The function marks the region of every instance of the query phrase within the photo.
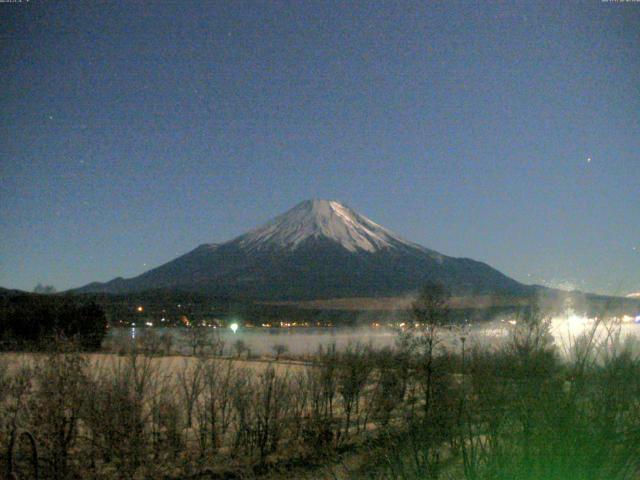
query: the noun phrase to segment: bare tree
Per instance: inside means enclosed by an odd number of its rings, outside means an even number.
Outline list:
[[[168,453],[172,459],[176,460],[185,447],[183,432],[184,423],[183,406],[172,377],[168,376],[155,376],[151,390],[154,394],[149,396],[148,402],[150,406],[151,416],[150,422],[151,436],[153,444],[153,457],[156,462],[160,460],[164,454]]]
[[[70,453],[78,438],[78,425],[83,407],[88,398],[86,394],[87,389],[86,360],[76,352],[70,351],[58,351],[48,355],[38,363],[34,370],[36,386],[35,393],[31,399],[32,422],[39,435],[44,454],[50,463],[52,476],[57,479],[65,479],[70,475],[69,468]]]
[[[146,328],[142,330],[138,342],[143,352],[151,356],[157,356],[161,354],[162,348],[162,338],[158,336],[156,330],[152,328]]]
[[[241,452],[247,455],[252,454],[255,446],[255,420],[253,416],[255,411],[252,405],[253,399],[253,392],[255,388],[253,375],[250,370],[244,368],[237,371],[234,380],[232,388],[232,398],[234,418],[234,429],[235,433],[233,441],[233,454],[236,455]]]
[[[204,353],[204,348],[208,345],[209,330],[207,327],[201,326],[195,326],[191,326],[182,328],[181,331],[182,336],[189,347],[193,356]]]
[[[226,343],[222,338],[220,334],[220,330],[215,328],[212,333],[209,337],[209,346],[211,350],[212,355],[217,356],[223,357]]]
[[[275,356],[275,361],[279,360],[281,356],[287,352],[288,352],[288,348],[286,345],[282,344],[276,344],[272,346],[272,350]]]
[[[345,417],[344,422],[344,429],[338,433],[342,436],[339,440],[343,442],[348,441],[349,431],[353,415],[359,413],[360,405],[360,398],[367,383],[372,369],[370,360],[367,349],[361,344],[352,345],[350,344],[343,353],[339,355],[338,359],[337,378],[337,390],[342,401],[342,408]],[[360,423],[356,418],[356,424]]]
[[[305,442],[312,448],[317,450],[330,448],[335,440],[334,435],[335,420],[334,413],[334,404],[337,386],[337,353],[334,343],[325,350],[322,346],[318,349],[317,358],[317,364],[306,371],[306,385],[309,397],[309,413],[307,425],[303,432]]]
[[[237,357],[241,357],[241,356],[244,352],[248,351],[248,348],[246,344],[243,340],[239,339],[234,342],[233,347],[236,352]]]
[[[161,335],[160,340],[160,347],[164,355],[170,355],[172,352],[174,340],[174,335],[170,332],[166,332]]]
[[[202,402],[198,402],[198,421],[200,450],[203,457],[209,451],[214,455],[222,445],[225,436],[228,432],[231,420],[232,400],[231,395],[235,380],[236,368],[232,362],[221,363],[219,360],[209,359],[203,364],[203,375]]]
[[[278,376],[270,363],[265,371],[258,376],[258,380],[256,384],[254,402],[253,401],[255,424],[254,433],[258,450],[260,462],[264,463],[267,455],[275,451],[278,445],[283,428],[283,419],[285,410],[289,401],[288,380],[286,376]]]
[[[416,385],[421,391],[422,415],[417,418],[409,417],[409,430],[410,446],[415,467],[420,471],[423,471],[426,478],[437,478],[441,467],[439,447],[446,438],[448,409],[441,404],[445,401],[448,382],[441,362],[437,363],[436,350],[440,343],[440,329],[449,322],[450,309],[449,304],[450,295],[442,284],[427,284],[412,305],[413,325],[409,326],[408,348],[415,363]]]
[[[202,379],[203,375],[203,362],[199,360],[194,362],[185,357],[182,368],[178,373],[178,379],[187,411],[187,425],[190,429],[193,425],[193,414],[195,405],[203,387]]]
[[[450,295],[442,284],[427,284],[421,291],[418,297],[412,305],[412,313],[415,324],[409,328],[413,335],[409,345],[418,356],[419,366],[423,376],[422,381],[424,391],[424,413],[427,418],[431,407],[431,399],[433,391],[434,360],[437,347],[440,341],[440,328],[448,323],[450,312],[449,301]]]
[[[87,403],[83,419],[91,434],[91,457],[100,456],[102,461],[113,466],[122,478],[133,478],[136,471],[141,466],[150,446],[155,445],[148,435],[153,417],[153,408],[148,408],[149,399],[156,397],[159,371],[150,358],[138,355],[135,350],[125,357],[120,357],[107,368],[96,368],[90,386],[87,390],[92,392],[91,401]]]

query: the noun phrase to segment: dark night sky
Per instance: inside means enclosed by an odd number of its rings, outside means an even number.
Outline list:
[[[0,286],[31,290],[38,281],[64,289],[94,281],[136,275],[204,243],[225,241],[311,197],[337,199],[408,239],[450,255],[471,257],[486,262],[518,280],[618,294],[640,291],[640,3],[582,2],[288,2],[156,1],[124,2],[45,2],[0,3],[1,38],[0,211]]]

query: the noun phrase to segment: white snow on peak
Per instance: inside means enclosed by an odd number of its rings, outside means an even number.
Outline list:
[[[640,298],[640,292],[634,292],[636,293],[631,293],[625,296],[628,298]]]
[[[322,200],[309,200],[299,204],[287,212],[277,217],[267,224],[254,230],[236,239],[241,246],[251,249],[273,246],[282,247],[294,250],[304,241],[310,238],[325,238],[335,241],[351,252],[362,251],[373,252],[383,249],[396,247],[401,244],[415,248],[420,247],[402,239],[383,227],[336,201]]]

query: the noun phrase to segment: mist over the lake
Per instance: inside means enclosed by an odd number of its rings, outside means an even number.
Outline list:
[[[316,354],[319,348],[327,349],[335,345],[336,350],[343,351],[350,345],[362,344],[377,350],[396,347],[400,332],[406,331],[406,324],[395,328],[384,327],[286,328],[239,328],[235,333],[229,328],[212,328],[209,337],[217,336],[225,344],[225,354],[232,355],[235,342],[242,341],[254,356],[272,356],[277,346],[284,346],[288,355],[305,356]],[[602,342],[607,339],[620,345],[640,337],[640,315],[634,317],[626,315],[601,320],[577,314],[570,310],[562,314],[548,317],[550,334],[559,352],[564,355],[569,354],[581,337],[589,336],[593,331],[594,343]],[[462,348],[463,338],[466,348],[480,347],[497,348],[503,345],[517,327],[517,316],[505,316],[490,321],[462,326],[444,326],[439,328],[438,335],[440,346],[454,351]],[[120,327],[111,329],[104,341],[105,347],[111,348],[137,339],[141,340],[150,329],[144,327]],[[181,328],[153,328],[158,335],[169,334],[173,336],[176,348],[187,354],[189,348],[182,334],[185,330]]]

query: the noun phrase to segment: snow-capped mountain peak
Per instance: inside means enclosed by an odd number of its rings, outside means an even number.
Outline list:
[[[449,257],[403,239],[337,201],[309,200],[298,205],[264,225],[230,241],[219,244],[204,244],[181,256],[133,278],[91,284],[76,290],[80,292],[123,293],[162,289],[197,292],[229,298],[286,299],[392,296],[413,292],[428,282],[440,281],[453,291],[462,293],[529,292],[529,288],[509,278],[487,265],[470,259]]]
[[[307,200],[262,226],[240,237],[236,241],[241,247],[253,250],[272,247],[279,247],[294,250],[306,240],[310,238],[323,238],[332,240],[351,252],[362,251],[373,252],[383,249],[396,247],[401,245],[417,247],[402,239],[388,230],[354,211],[337,201],[325,200]]]

